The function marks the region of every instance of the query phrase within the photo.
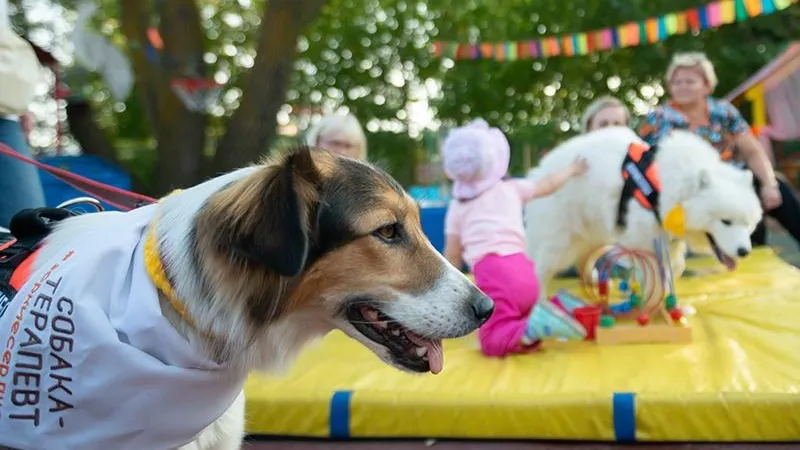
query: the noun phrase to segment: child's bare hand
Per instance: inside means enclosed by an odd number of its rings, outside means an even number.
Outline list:
[[[589,167],[587,160],[583,157],[578,157],[572,164],[572,170],[573,176],[577,176],[582,175],[588,171]]]

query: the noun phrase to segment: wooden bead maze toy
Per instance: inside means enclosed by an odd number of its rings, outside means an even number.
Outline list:
[[[599,309],[600,318],[596,328],[588,331],[598,345],[632,344],[637,343],[687,343],[692,341],[692,331],[678,304],[670,265],[668,243],[663,235],[654,241],[654,252],[632,250],[617,246],[604,246],[590,253],[579,268],[583,289],[592,308]],[[612,302],[611,296],[620,296],[622,301]]]

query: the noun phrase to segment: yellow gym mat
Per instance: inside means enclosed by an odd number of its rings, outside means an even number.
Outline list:
[[[680,280],[676,289],[682,306],[697,310],[689,319],[695,336],[689,345],[653,345],[599,346],[584,342],[502,360],[484,358],[478,351],[474,335],[445,343],[445,371],[439,375],[410,375],[384,365],[367,350],[337,331],[304,353],[296,365],[283,377],[274,379],[253,375],[247,385],[248,433],[259,435],[347,438],[487,438],[631,441],[786,441],[800,438],[800,271],[782,262],[771,249],[756,250],[733,274],[721,272]],[[715,266],[707,261],[690,260],[693,268]],[[556,287],[574,286],[575,280],[566,280]]]

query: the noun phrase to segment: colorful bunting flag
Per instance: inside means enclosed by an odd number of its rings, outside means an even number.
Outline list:
[[[769,14],[786,9],[799,0],[719,0],[700,7],[649,18],[641,21],[626,23],[604,29],[556,36],[547,36],[533,40],[472,44],[436,41],[433,45],[434,56],[460,60],[491,59],[502,61],[513,61],[523,59],[534,59],[558,56],[579,56],[596,52],[660,42],[672,36],[701,31]]]

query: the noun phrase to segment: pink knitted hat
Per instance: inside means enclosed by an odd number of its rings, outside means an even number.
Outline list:
[[[476,197],[503,179],[507,172],[510,160],[510,146],[504,134],[498,128],[491,128],[483,119],[477,119],[464,126],[453,129],[445,140],[442,148],[444,172],[454,183],[452,193],[456,199],[470,199]]]

